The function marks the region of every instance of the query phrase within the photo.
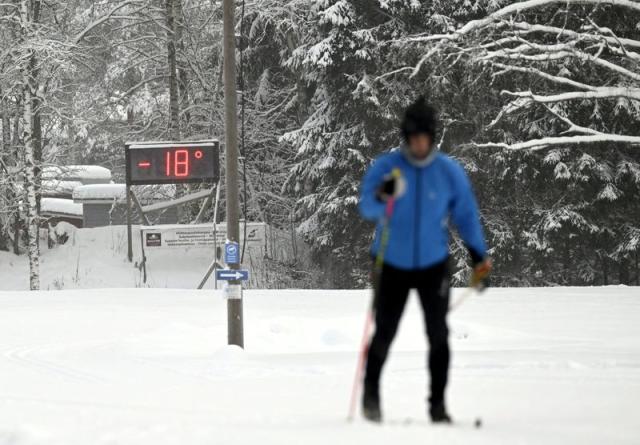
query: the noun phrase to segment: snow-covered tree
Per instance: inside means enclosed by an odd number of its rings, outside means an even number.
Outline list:
[[[606,143],[640,145],[640,135],[634,133],[635,125],[613,128],[612,122],[602,122],[603,108],[613,104],[615,114],[631,122],[640,121],[640,75],[635,71],[640,60],[637,18],[640,14],[640,3],[623,0],[615,0],[604,2],[593,0],[529,0],[521,2],[512,2],[479,19],[470,21],[449,33],[415,37],[414,41],[435,42],[415,67],[415,73],[420,70],[423,62],[440,51],[447,51],[488,67],[494,77],[508,77],[528,80],[528,88],[515,90],[504,88],[500,94],[509,99],[489,126],[496,127],[496,136],[504,140],[490,142],[481,146],[498,146],[513,149],[538,148],[594,143]],[[546,114],[546,121],[540,126],[531,126],[528,139],[520,140],[499,125],[505,121],[513,121],[524,115],[528,117],[534,108]]]
[[[263,220],[281,229],[295,230],[312,245],[320,275],[315,285],[348,287],[365,285],[372,225],[362,222],[356,211],[360,178],[374,157],[399,143],[397,126],[402,109],[422,93],[441,111],[440,148],[463,163],[475,185],[496,264],[493,283],[518,285],[627,283],[640,279],[638,264],[640,221],[639,79],[638,2],[626,0],[527,0],[523,1],[491,0],[247,0],[237,3],[237,54],[243,162],[246,169],[245,218]],[[26,250],[30,237],[13,233],[37,230],[40,167],[47,164],[86,163],[105,165],[121,180],[124,173],[123,144],[127,140],[222,137],[223,112],[220,2],[193,0],[118,0],[51,2],[13,0],[0,4],[0,249]],[[464,245],[454,238],[458,285],[464,283],[467,269]],[[29,183],[37,212],[29,214]],[[25,22],[21,13],[25,4],[29,13]]]
[[[617,2],[533,0],[492,5],[475,20],[451,24],[447,32],[413,36],[408,39],[424,48],[424,54],[412,73],[418,73],[430,59],[442,57],[481,72],[491,80],[486,86],[506,100],[497,107],[489,107],[491,121],[482,126],[474,136],[476,143],[466,144],[484,152],[471,155],[487,172],[503,172],[498,179],[479,174],[480,186],[499,192],[486,197],[488,226],[500,261],[508,260],[499,271],[521,283],[610,283],[610,267],[626,270],[626,263],[635,253],[616,246],[616,240],[634,232],[634,210],[626,207],[638,198],[638,183],[632,172],[638,171],[638,156],[640,111],[637,27],[640,10],[637,2]],[[509,193],[509,206],[501,208],[505,193]],[[517,154],[511,150],[537,150],[533,153]],[[622,272],[618,278],[625,282],[626,273]]]
[[[3,92],[2,104],[9,104],[8,110],[12,110],[15,124],[11,129],[11,116],[3,115],[3,146],[2,169],[10,200],[0,213],[9,217],[4,217],[2,227],[7,231],[7,222],[16,217],[24,217],[30,272],[30,287],[34,290],[39,288],[39,229],[41,222],[39,215],[40,185],[40,171],[51,149],[48,131],[59,134],[68,108],[60,105],[60,100],[68,94],[68,79],[74,74],[75,64],[85,61],[86,54],[80,47],[85,38],[119,11],[138,2],[134,1],[124,1],[109,9],[104,14],[75,31],[72,19],[59,10],[56,4],[50,4],[36,0],[21,0],[2,5],[3,33],[11,38],[2,41],[2,55],[0,61],[0,88]],[[83,5],[88,8],[93,2],[74,2],[73,6]],[[18,233],[14,224],[14,245],[19,244]],[[13,134],[12,144],[7,144],[9,132]]]

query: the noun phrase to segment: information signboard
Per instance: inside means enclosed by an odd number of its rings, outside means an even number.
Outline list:
[[[222,223],[217,225],[214,238],[214,229],[212,224],[168,225],[141,226],[143,237],[144,248],[212,248],[216,245],[222,248],[226,243],[226,225]],[[247,246],[264,246],[266,231],[266,223],[249,223],[247,226]],[[242,223],[240,233],[243,234],[243,225]],[[236,255],[239,255],[239,249],[236,249]]]

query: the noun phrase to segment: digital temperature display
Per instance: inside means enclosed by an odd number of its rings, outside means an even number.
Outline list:
[[[151,184],[183,183],[209,181],[217,181],[219,177],[219,147],[217,141],[199,141],[197,142],[171,143],[132,143],[126,145],[127,180],[128,185]]]

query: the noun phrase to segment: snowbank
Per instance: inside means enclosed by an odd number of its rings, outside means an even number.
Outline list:
[[[65,244],[57,245],[50,250],[42,239],[40,244],[41,258],[40,267],[41,275],[41,289],[48,290],[76,288],[117,287],[140,287],[142,280],[140,271],[127,261],[127,239],[125,225],[97,228],[72,230],[68,232],[69,238]],[[13,253],[0,251],[0,290],[17,289],[28,289],[28,260],[26,255],[15,256]],[[140,245],[139,237],[134,239],[134,261],[140,261]],[[196,287],[191,283],[187,284],[186,279],[181,283],[177,283],[189,288]]]
[[[71,165],[67,166],[47,166],[42,169],[42,178],[45,180],[62,180],[79,181],[84,184],[99,183],[107,183],[111,181],[111,171],[104,167],[93,165]]]

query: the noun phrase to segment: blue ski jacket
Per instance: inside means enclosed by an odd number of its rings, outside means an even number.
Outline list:
[[[434,154],[425,166],[415,166],[399,149],[378,157],[367,171],[362,182],[359,210],[363,218],[378,222],[371,252],[375,257],[378,252],[386,204],[377,198],[377,192],[385,177],[395,168],[399,169],[406,183],[406,189],[403,195],[396,199],[393,213],[389,221],[389,236],[384,258],[385,263],[400,269],[411,270],[423,269],[444,261],[449,255],[449,218],[453,222],[474,259],[481,259],[486,256],[487,250],[476,200],[469,180],[462,166],[454,160],[439,151]]]

